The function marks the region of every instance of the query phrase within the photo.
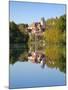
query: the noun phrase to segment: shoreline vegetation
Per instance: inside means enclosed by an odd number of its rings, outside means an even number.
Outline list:
[[[49,19],[45,21],[45,29],[43,35],[43,37],[42,37],[46,42],[51,44],[52,43],[61,43],[66,44],[66,15],[64,15],[60,16],[58,19],[58,17]],[[31,31],[27,30],[27,29],[29,25],[27,24],[17,24],[13,21],[11,22],[10,20],[9,24],[10,36],[10,41],[11,45],[13,43],[27,43],[28,42],[30,37],[29,33]],[[32,39],[33,37],[34,36],[31,37]]]
[[[9,24],[10,36],[9,35],[10,39],[10,64],[14,64],[15,62],[19,60],[22,61],[28,61],[28,58],[27,60],[29,50],[34,51],[35,49],[38,50],[43,50],[47,60],[46,61],[47,65],[52,68],[54,67],[58,68],[59,66],[59,68],[62,72],[66,72],[66,15],[64,15],[60,16],[58,19],[58,17],[49,19],[45,21],[45,20],[44,18],[45,26],[44,24],[45,29],[46,30],[42,29],[44,31],[40,31],[41,30],[40,27],[41,29],[40,23],[38,23],[36,22],[36,27],[40,28],[39,29],[39,32],[40,32],[39,34],[37,30],[37,34],[36,36],[34,29],[32,32],[30,28],[35,27],[34,25],[33,27],[34,24],[29,25],[27,24],[17,24],[13,21],[11,22],[10,20]],[[35,40],[36,37],[36,42]],[[36,43],[36,47],[35,45]],[[28,28],[30,29],[27,29]]]

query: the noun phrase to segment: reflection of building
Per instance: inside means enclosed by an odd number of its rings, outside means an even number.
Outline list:
[[[42,17],[40,22],[34,22],[30,25],[29,25],[27,30],[29,30],[27,31],[33,33],[38,32],[43,32],[45,29],[45,19],[43,18]]]

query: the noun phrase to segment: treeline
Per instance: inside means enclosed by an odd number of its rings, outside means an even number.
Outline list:
[[[62,16],[54,18],[49,19],[46,21],[46,25],[49,26],[53,27],[54,29],[58,29],[62,31],[62,32],[66,30],[66,15],[62,15]]]
[[[57,43],[61,43],[66,44],[66,15],[64,15],[60,16],[58,19],[58,17],[49,19],[46,21],[46,29],[44,33],[44,41],[45,39],[47,43],[54,43],[52,44]]]
[[[64,15],[60,16],[58,19],[58,17],[49,19],[46,21],[46,30],[44,31],[43,38],[47,43],[61,43],[66,44],[66,15]],[[29,39],[29,36],[27,30],[28,24],[15,24],[15,22],[11,22],[9,23],[10,35],[10,43],[27,43]]]
[[[10,22],[9,24],[10,36],[10,44],[19,43],[27,43],[29,38],[29,36],[27,32],[26,33],[27,24],[21,24],[17,25],[15,22]]]

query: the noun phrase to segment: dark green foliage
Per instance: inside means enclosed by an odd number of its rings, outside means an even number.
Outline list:
[[[21,31],[18,26],[18,24],[17,26],[14,22],[10,22],[9,26],[10,32],[10,43],[27,43],[28,41],[28,37],[29,39],[28,33],[26,33],[24,32],[26,31],[22,32]]]
[[[20,29],[19,27],[20,26],[14,23],[15,22],[11,22],[9,23],[10,35],[10,63],[13,64],[17,61],[18,61],[19,57],[21,53],[25,55],[24,53],[27,49],[28,51],[28,41],[29,37],[27,31],[26,33],[25,29],[27,25],[22,26],[24,25],[21,26],[24,28]],[[25,57],[26,59],[26,56],[25,56],[21,58],[23,59],[22,60],[24,60]],[[18,46],[18,44],[19,44],[19,45]],[[22,45],[21,46],[21,44],[22,44]],[[20,48],[19,49],[19,47],[20,47]]]
[[[13,64],[19,60],[21,61],[25,61],[23,60],[27,61],[27,53],[28,49],[26,45],[22,44],[11,44],[10,49],[10,62],[8,63]]]
[[[57,22],[57,25],[56,25],[58,29],[62,31],[62,32],[66,31],[66,15],[63,15],[62,17],[61,15]]]
[[[18,29],[19,27],[20,32],[24,33],[28,32],[27,31],[28,24],[18,24]]]

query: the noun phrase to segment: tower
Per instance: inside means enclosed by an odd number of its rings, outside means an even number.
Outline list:
[[[40,22],[42,26],[43,25],[45,24],[45,20],[44,17],[42,17]]]
[[[45,30],[46,25],[45,27],[45,21],[44,17],[42,17],[40,23],[41,23],[42,31],[46,31]]]

